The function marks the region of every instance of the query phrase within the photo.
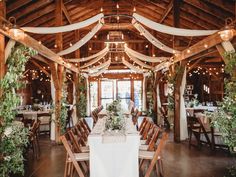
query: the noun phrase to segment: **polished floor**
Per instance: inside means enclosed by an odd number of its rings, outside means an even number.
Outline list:
[[[227,171],[227,168],[231,166],[236,163],[233,157],[230,156],[226,151],[220,150],[216,150],[216,152],[212,152],[208,147],[203,147],[199,150],[193,147],[189,149],[187,141],[179,144],[173,143],[171,136],[169,140],[166,144],[163,153],[163,157],[165,177],[224,177]],[[63,177],[64,170],[65,156],[65,151],[63,145],[55,145],[51,144],[47,137],[41,137],[40,142],[41,151],[40,158],[37,160],[33,159],[32,152],[29,152],[28,159],[26,163],[26,170],[25,177]]]

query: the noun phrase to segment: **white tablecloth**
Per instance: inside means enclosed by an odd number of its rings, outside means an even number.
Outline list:
[[[130,118],[126,122],[126,128],[125,132],[104,132],[105,124],[105,119],[99,119],[97,123],[89,136],[88,140],[90,148],[90,177],[139,177],[138,158],[138,154],[140,142],[140,137],[133,124]]]

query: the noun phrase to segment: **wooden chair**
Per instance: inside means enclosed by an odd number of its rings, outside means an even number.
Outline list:
[[[35,120],[33,123],[32,127],[30,128],[29,135],[30,149],[31,147],[35,158],[38,159],[40,155],[39,137],[38,133],[41,121],[40,123],[40,120]]]
[[[138,129],[139,133],[140,132],[142,131],[144,127],[147,122],[147,118],[145,117],[144,117],[140,126]]]
[[[200,118],[198,116],[198,118],[194,116],[187,116],[188,123],[189,137],[189,146],[191,149],[191,146],[195,146],[199,148],[201,147],[202,143],[206,143],[207,144],[211,147],[212,147],[210,139],[208,135],[210,132],[211,134],[211,130],[206,130]],[[192,135],[194,135],[196,139],[197,143],[197,144],[192,143]],[[202,134],[205,137],[206,141],[203,141],[201,138]]]
[[[163,167],[161,156],[161,152],[165,142],[168,138],[168,134],[163,132],[162,137],[155,151],[139,151],[139,159],[143,161],[149,161],[150,163],[145,173],[145,177],[150,177],[152,170],[153,172],[154,167],[156,167],[156,173],[162,177],[164,176],[164,172]],[[143,164],[144,163],[140,164],[140,170],[141,168]]]
[[[156,126],[153,126],[152,130],[150,132],[150,134],[149,134],[145,145],[143,145],[141,144],[139,149],[141,150],[145,150],[154,151],[155,147],[155,143],[157,142],[160,130],[160,128]]]
[[[87,129],[90,134],[91,130],[87,123],[85,119],[82,119],[83,122]]]
[[[67,154],[66,160],[65,167],[64,177],[72,177],[74,173],[74,169],[76,171],[79,177],[85,177],[85,175],[82,168],[81,167],[81,163],[83,163],[89,161],[89,153],[77,153],[73,152],[72,148],[71,147],[70,142],[67,140],[66,135],[62,135],[60,138],[66,150]]]
[[[41,122],[39,130],[39,133],[48,133],[50,137],[51,127],[51,114],[49,113],[41,113],[37,114],[38,121],[39,119]],[[41,127],[45,127],[43,128],[47,127],[47,128],[46,130],[42,130]]]

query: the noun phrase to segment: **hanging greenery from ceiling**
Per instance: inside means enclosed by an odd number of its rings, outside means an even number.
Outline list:
[[[12,174],[24,173],[23,154],[24,148],[28,142],[28,130],[20,123],[14,121],[15,117],[17,113],[15,109],[19,106],[20,102],[20,98],[17,94],[16,91],[24,86],[23,77],[23,73],[25,70],[25,65],[28,60],[31,56],[35,55],[37,53],[33,49],[26,47],[22,45],[17,45],[12,51],[10,55],[7,60],[7,71],[4,77],[0,82],[0,88],[2,93],[0,100],[0,177],[7,177]]]

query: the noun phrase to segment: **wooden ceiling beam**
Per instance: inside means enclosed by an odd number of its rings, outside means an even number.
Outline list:
[[[189,4],[193,7],[197,8],[200,11],[202,11],[213,16],[214,18],[215,16],[215,21],[220,20],[224,21],[228,16],[227,14],[223,13],[222,14],[219,10],[218,12],[217,9],[210,7],[205,3],[203,1],[195,0],[184,0],[185,3]]]
[[[222,9],[227,12],[231,13],[233,16],[235,12],[234,7],[229,1],[223,0],[202,0],[205,2],[214,6]]]
[[[163,23],[166,18],[169,14],[173,7],[173,0],[171,0],[163,15],[159,21],[159,23]]]
[[[206,25],[207,24],[211,24],[211,26],[214,27],[210,29],[217,29],[221,28],[224,24],[224,21],[220,20],[218,20],[216,21],[215,17],[204,12],[202,12],[197,9],[186,3],[183,3],[182,7],[181,5],[181,11],[186,13],[186,16],[190,17],[193,18],[191,17],[200,18],[197,20],[198,22],[201,21]],[[209,30],[209,27],[208,28]]]
[[[66,8],[64,2],[62,5],[62,10],[66,18],[71,25],[73,23],[69,13]]]
[[[38,43],[38,41],[26,34],[23,35],[25,36],[16,37],[8,31],[2,27],[0,27],[0,33],[18,42],[23,44],[24,45],[32,48],[36,50],[41,55],[52,61],[64,66],[69,69],[75,72],[79,72],[77,68],[73,65],[69,65],[63,61],[63,59],[58,55],[43,45]]]
[[[45,6],[46,6],[52,2],[54,1],[52,0],[38,0],[34,2],[25,8],[21,10],[15,12],[11,14],[10,15],[15,17],[17,20],[26,16],[30,13],[36,11]]]
[[[186,49],[183,51],[178,55],[176,57],[174,61],[175,62],[176,62],[187,59],[188,58],[197,54],[206,50],[205,45],[207,45],[209,49],[210,48],[216,46],[218,44],[223,42],[223,41],[218,33],[214,33],[214,34],[205,38],[194,45],[188,48],[188,50]],[[236,31],[234,29],[234,36],[236,35]],[[190,52],[187,51],[190,50]]]
[[[39,25],[38,21],[36,23],[32,24],[36,19],[39,19],[41,21],[45,21],[41,19],[45,16],[51,12],[53,12],[55,9],[55,5],[56,4],[52,3],[48,5],[47,6],[40,10],[35,11],[32,15],[29,15],[24,18],[18,20],[17,23],[20,26],[25,26],[25,25],[33,27],[31,26],[39,26]],[[50,13],[50,16],[48,16],[54,18]]]
[[[16,0],[18,1],[14,1],[10,3],[7,3],[7,12],[8,14],[14,11],[23,6],[28,4],[29,3],[33,1],[31,0]]]

